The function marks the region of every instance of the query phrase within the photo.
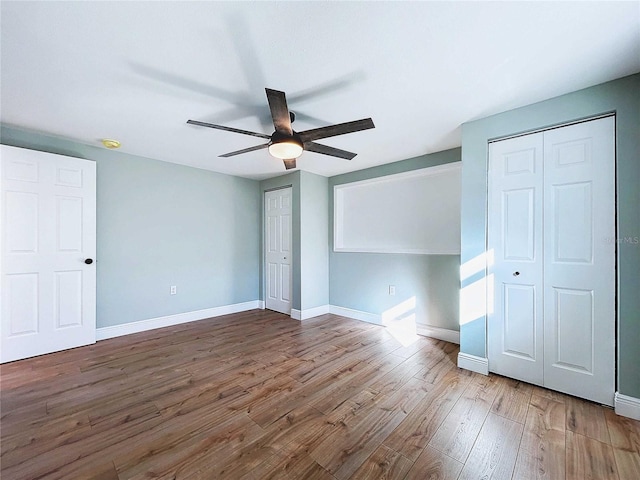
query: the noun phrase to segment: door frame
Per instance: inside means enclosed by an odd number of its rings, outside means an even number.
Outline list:
[[[293,200],[294,188],[292,183],[269,188],[262,191],[262,211],[261,215],[262,223],[261,234],[262,238],[261,253],[262,258],[261,265],[262,273],[261,277],[262,281],[261,295],[262,293],[261,309],[266,309],[267,295],[267,254],[266,250],[267,246],[266,233],[266,197],[267,193],[280,190],[291,189],[292,203],[292,227],[290,231],[291,237],[291,244],[292,248],[291,253],[291,263],[292,277],[290,285],[291,291],[291,310],[293,310],[293,267],[295,260],[295,255],[293,241],[293,212],[294,204]]]
[[[491,138],[487,141],[486,150],[485,186],[486,184],[485,207],[485,242],[484,251],[489,252],[489,213],[491,192],[489,186],[490,182],[489,161],[489,144],[536,133],[543,132],[609,117],[613,117],[614,125],[614,158],[613,162],[614,174],[614,240],[619,238],[618,191],[618,163],[617,140],[618,133],[616,111],[610,111],[604,113],[560,123],[544,127],[523,131],[517,133]],[[618,300],[620,287],[619,250],[617,241],[614,241],[614,266],[615,270],[613,291],[615,308],[614,321],[614,337],[615,341],[614,350],[614,395],[618,390],[618,375],[619,353],[618,349],[620,341],[619,336],[620,309]],[[489,324],[489,314],[486,310],[484,326],[486,358],[487,362],[487,372],[490,372],[488,344],[489,334],[488,328]],[[493,303],[493,288],[485,288],[485,303],[487,307]],[[489,264],[485,263],[484,274],[486,279],[489,269]],[[489,260],[485,258],[485,262]]]

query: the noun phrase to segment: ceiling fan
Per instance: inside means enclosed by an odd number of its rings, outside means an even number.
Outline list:
[[[316,140],[373,128],[375,127],[371,118],[364,119],[348,122],[297,132],[291,128],[296,115],[288,110],[285,92],[265,88],[275,130],[271,135],[193,120],[187,120],[188,124],[213,128],[253,136],[270,140],[267,143],[220,155],[220,157],[229,157],[262,149],[267,148],[272,156],[283,160],[286,169],[296,168],[296,160],[304,150],[350,160],[358,154],[314,142]]]

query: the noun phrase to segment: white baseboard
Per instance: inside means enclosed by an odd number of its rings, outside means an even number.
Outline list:
[[[291,318],[296,320],[303,321],[317,316],[326,314],[330,312],[330,305],[322,305],[314,308],[302,310],[292,309],[291,312]]]
[[[458,358],[458,367],[464,369],[468,370],[484,375],[488,375],[489,372],[488,367],[488,359],[460,352],[459,351]]]
[[[329,313],[350,318],[378,325],[382,325],[381,315],[379,315],[361,311],[338,306],[333,305],[329,305]]]
[[[329,313],[346,317],[374,324],[384,326],[381,315],[371,313],[347,308],[333,305],[329,305]],[[417,334],[442,340],[458,344],[460,343],[460,335],[458,331],[438,327],[424,326],[417,326],[416,331]]]
[[[123,324],[97,328],[96,333],[96,340],[102,340],[145,331],[204,319],[224,315],[260,308],[260,301],[256,300],[247,302],[182,313],[149,319]]]
[[[449,342],[451,343],[460,344],[460,333],[459,331],[442,328],[438,327],[428,326],[417,326],[416,332],[421,335]]]
[[[247,302],[182,313],[149,319],[123,324],[105,327],[101,327],[96,330],[96,337],[98,341],[121,336],[174,325],[255,309],[265,309],[265,302],[261,300]],[[302,321],[321,315],[329,313],[383,326],[381,315],[332,305],[323,305],[305,310],[291,309],[291,318]],[[423,335],[459,344],[459,332],[442,328],[421,326],[417,328],[417,333]]]
[[[619,415],[631,418],[636,420],[640,420],[640,399],[633,397],[628,396],[615,392],[614,403],[615,413]]]

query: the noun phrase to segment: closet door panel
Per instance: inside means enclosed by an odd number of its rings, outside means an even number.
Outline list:
[[[532,383],[541,385],[543,380],[543,358],[542,299],[540,287],[542,283],[542,241],[540,233],[542,228],[542,202],[543,180],[542,161],[543,147],[542,134],[533,134],[490,144],[489,175],[489,226],[488,239],[489,251],[487,257],[494,260],[489,262],[487,280],[489,285],[488,340],[489,369],[493,372]]]
[[[545,179],[544,208],[544,354],[545,358],[544,385],[550,388],[609,405],[613,405],[615,353],[615,243],[611,241],[615,236],[614,117],[595,120],[544,132]]]

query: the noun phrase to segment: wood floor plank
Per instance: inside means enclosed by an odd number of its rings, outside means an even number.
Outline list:
[[[489,376],[487,377],[476,377],[463,393],[431,439],[429,445],[460,462],[465,462],[473,446],[485,420],[500,386],[498,377]]]
[[[520,423],[525,423],[527,412],[533,389],[532,385],[516,380],[502,377],[502,386],[494,401],[491,411],[496,414]]]
[[[25,451],[29,452],[30,457],[40,456],[61,445],[74,442],[86,437],[91,433],[91,427],[89,419],[86,415],[73,415],[75,416],[63,417],[49,420],[39,428],[33,430],[29,429],[21,431],[12,435],[3,435],[1,447],[2,453],[2,468],[6,469],[25,461]]]
[[[335,477],[328,472],[312,459],[306,451],[287,448],[283,451],[276,454],[267,461],[261,464],[253,470],[240,478],[243,480],[296,480],[300,479],[309,480],[335,480]]]
[[[450,480],[457,480],[463,467],[462,463],[455,460],[430,447],[426,447],[416,460],[408,474],[404,480],[420,480],[427,479]]]
[[[199,470],[203,463],[215,465],[226,460],[231,453],[238,450],[260,436],[264,432],[245,415],[236,416],[222,424],[211,423],[194,429],[190,426],[186,426],[169,430],[165,429],[143,443],[135,446],[125,453],[117,455],[114,462],[120,476],[127,479],[156,477],[166,475],[171,476],[176,475],[180,471]]]
[[[399,360],[401,363],[375,381],[370,383],[368,387],[371,390],[379,393],[386,394],[396,390],[401,387],[414,377],[417,373],[421,372],[424,368],[422,364],[412,364],[408,362]],[[399,357],[392,353],[387,358],[391,359]]]
[[[589,437],[566,430],[566,480],[619,480],[615,459],[612,447]]]
[[[309,450],[317,445],[327,435],[336,427],[327,422],[326,416],[312,407],[308,406],[304,406],[289,412],[284,416],[264,430],[264,434],[260,437],[259,442],[267,444],[282,451],[300,450]]]
[[[565,478],[565,405],[550,398],[532,395],[526,419],[513,477],[519,479],[551,480]]]
[[[411,468],[413,463],[405,457],[381,444],[350,478],[352,480],[382,479],[387,480],[403,480]]]
[[[453,354],[456,349],[452,344],[440,340],[435,343],[434,348],[427,351],[423,350],[417,353],[416,356],[424,355],[424,369],[416,376],[429,383],[437,383],[451,370],[457,368],[457,359]]]
[[[620,480],[637,480],[640,476],[640,454],[635,451],[628,451],[615,448],[613,450],[617,468],[618,474]]]
[[[7,467],[2,461],[2,477],[14,479],[54,478],[66,479],[71,478],[82,478],[92,471],[92,465],[101,465],[107,459],[115,459],[115,453],[121,451],[126,452],[134,445],[140,445],[140,438],[148,438],[149,432],[163,424],[162,417],[154,416],[141,423],[125,424],[116,429],[93,433],[89,436],[71,442],[63,443],[39,455],[35,462],[30,449],[26,448],[22,453],[23,457],[21,462]]]
[[[30,402],[26,402],[22,405],[15,405],[11,407],[6,406],[3,402],[4,396],[0,396],[0,401],[1,413],[0,422],[1,428],[0,433],[3,437],[35,429],[51,420],[47,413],[46,406],[46,398],[34,400]]]
[[[13,480],[124,479],[340,480],[369,478],[387,479],[508,477],[509,469],[514,469],[513,480],[563,479],[565,468],[570,478],[637,479],[640,422],[616,416],[612,410],[565,395],[493,375],[483,376],[456,367],[457,345],[424,337],[404,347],[383,327],[328,314],[301,323],[277,312],[254,310],[113,338],[89,346],[15,362],[0,366],[0,477]]]
[[[615,448],[628,451],[634,451],[640,454],[640,421],[618,415],[611,409],[605,408],[604,413],[611,441],[611,445]]]
[[[282,458],[283,452],[298,452],[297,458],[323,438],[325,432],[332,427],[327,425],[324,416],[318,411],[308,406],[291,411],[273,424],[255,439],[240,448],[228,453],[225,458],[220,459],[209,456],[204,457],[196,463],[191,464],[191,469],[213,464],[216,466],[211,468],[212,478],[241,478],[248,475],[253,471],[264,471],[265,465]]]
[[[417,340],[407,345],[400,346],[400,347],[393,351],[393,354],[407,359],[422,350],[428,350],[432,348],[435,340],[425,337],[418,337]]]
[[[89,465],[85,465],[81,468],[75,470],[73,478],[81,478],[89,480],[121,480],[112,462],[95,462]],[[46,480],[62,478],[66,478],[63,476],[61,477],[55,474],[43,478]]]
[[[469,480],[481,478],[490,478],[494,480],[511,480],[524,425],[499,416],[490,412],[483,426],[459,477],[459,480]]]
[[[567,410],[566,426],[567,430],[580,434],[610,445],[610,438],[606,420],[604,414],[604,410],[601,406],[589,401],[573,397],[567,396],[565,402]]]
[[[376,409],[387,397],[369,389],[365,389],[354,395],[334,410],[325,416],[327,424],[340,429],[347,429],[359,423],[364,418]]]
[[[561,403],[566,403],[566,399],[570,398],[570,396],[563,393],[547,389],[536,385],[532,385],[532,394],[543,397],[548,398]]]
[[[386,355],[381,360],[364,364],[366,365],[363,369],[352,375],[343,374],[344,370],[340,372],[341,378],[330,387],[321,395],[316,394],[310,404],[324,413],[327,414],[333,410],[365,386],[367,387],[378,379],[386,375],[386,373],[394,369],[401,361],[399,358],[391,355]],[[351,368],[347,371],[351,372],[356,368]]]
[[[384,442],[385,445],[402,454],[414,462],[422,452],[453,407],[470,381],[470,377],[456,372],[451,372],[438,385],[434,385],[422,401],[400,424]]]
[[[393,430],[422,399],[427,393],[424,382],[414,379],[379,403],[376,408],[351,428],[334,432],[330,435],[315,449],[311,452],[311,456],[323,467],[339,479],[349,478],[380,445]]]

